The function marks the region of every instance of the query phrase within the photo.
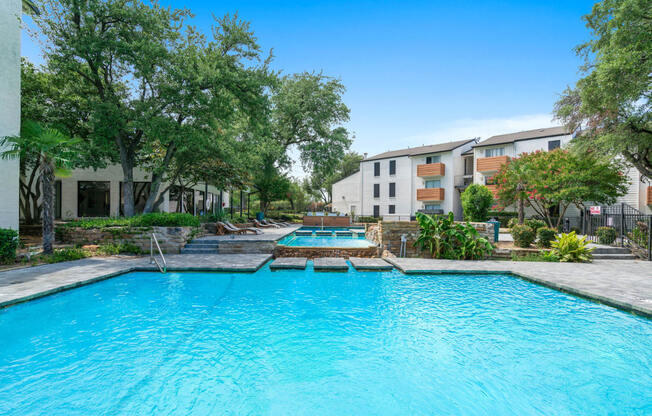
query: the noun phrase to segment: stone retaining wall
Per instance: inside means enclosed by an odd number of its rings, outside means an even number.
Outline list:
[[[144,252],[150,252],[150,238],[152,233],[155,234],[162,251],[169,254],[176,254],[180,253],[180,249],[192,238],[201,234],[201,228],[189,227],[106,227],[99,229],[87,229],[75,227],[59,227],[56,231],[58,241],[68,244],[81,245],[96,245],[116,243],[133,244],[137,246]]]
[[[420,232],[420,228],[418,222],[414,221],[406,222],[408,221],[381,221],[378,226],[378,230],[373,230],[373,226],[369,227],[367,231],[367,238],[375,242],[388,251],[396,255],[399,254],[401,243],[401,237],[404,233],[407,237],[406,248],[406,257],[418,257],[427,258],[431,257],[427,253],[423,253],[413,246]],[[493,224],[477,222],[472,222],[471,224],[479,233],[482,236],[493,242]]]
[[[316,257],[340,257],[344,258],[355,257],[365,257],[370,258],[375,257],[379,257],[378,247],[358,248],[338,248],[316,247],[295,247],[278,245],[274,250],[274,257],[305,257],[309,259],[312,259]]]
[[[273,254],[277,243],[274,241],[243,241],[235,240],[233,241],[220,241],[218,244],[218,253],[223,254]]]

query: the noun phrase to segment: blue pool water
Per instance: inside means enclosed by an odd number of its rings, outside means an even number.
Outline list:
[[[343,235],[338,236],[333,233],[339,231],[348,231],[352,229],[363,229],[358,228],[330,227],[317,227],[303,226],[296,231],[312,231],[312,235],[296,235],[293,233],[285,237],[278,242],[280,245],[306,247],[319,247],[342,248],[363,248],[376,245],[365,239],[364,235],[360,234],[355,234],[347,236]],[[316,235],[316,231],[331,231],[333,235]]]
[[[266,267],[253,274],[183,273],[133,273],[0,310],[0,415],[122,415],[185,414],[360,415],[424,415],[447,414],[482,415],[603,415],[652,414],[652,322],[504,275],[403,275],[397,272],[316,273],[312,270],[272,272]]]

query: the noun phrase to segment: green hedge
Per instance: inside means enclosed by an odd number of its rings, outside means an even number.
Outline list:
[[[537,242],[540,247],[545,248],[551,248],[551,242],[555,239],[557,234],[557,230],[552,228],[546,227],[542,227],[537,230]]]
[[[510,231],[516,246],[522,248],[528,248],[535,241],[536,235],[533,229],[529,226],[525,224],[521,225],[517,224],[512,227]]]
[[[19,243],[18,236],[18,232],[12,229],[4,229],[0,228],[0,262],[4,263],[13,262],[16,257],[16,251]]]
[[[142,227],[160,226],[165,227],[188,226],[193,227],[200,226],[201,223],[199,218],[187,213],[150,213],[127,218],[122,217],[114,218],[87,218],[71,221],[63,225],[65,227],[78,227],[88,229],[123,226]]]
[[[606,245],[610,245],[616,240],[617,236],[617,231],[612,227],[599,227],[596,231],[596,235],[600,244]]]
[[[378,221],[382,221],[383,218],[381,217],[365,216],[361,216],[357,217],[357,222],[362,223],[377,223]]]

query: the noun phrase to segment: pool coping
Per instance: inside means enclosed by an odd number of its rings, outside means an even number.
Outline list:
[[[652,308],[630,303],[595,293],[575,287],[559,283],[519,271],[515,271],[512,269],[482,269],[478,270],[466,269],[454,270],[456,269],[411,269],[405,268],[393,258],[383,258],[402,273],[407,275],[414,274],[430,274],[434,275],[453,274],[500,274],[512,276],[528,282],[542,286],[581,298],[593,302],[606,305],[634,315],[652,319]]]

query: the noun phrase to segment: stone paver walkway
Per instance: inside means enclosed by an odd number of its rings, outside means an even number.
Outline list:
[[[305,269],[308,259],[305,257],[285,257],[281,258],[276,258],[270,265],[270,269],[274,270],[277,269]]]
[[[393,265],[380,258],[368,258],[354,257],[350,257],[349,260],[353,267],[357,270],[391,270],[393,267]]]
[[[31,267],[0,272],[0,307],[6,306],[97,281],[130,271],[157,271],[156,265],[149,263],[149,257],[115,256],[117,257],[96,257],[74,261]],[[207,254],[203,255],[166,255],[168,270],[173,271],[223,271],[254,272],[271,259],[271,255],[265,254],[256,254],[214,255]]]
[[[348,264],[344,258],[330,257],[323,257],[319,258],[313,258],[313,264],[314,270],[323,271],[346,271],[350,268]]]
[[[389,262],[405,273],[420,273],[483,272],[512,273],[530,281],[569,293],[587,298],[652,318],[652,262],[627,260],[597,260],[592,263],[561,263],[494,261],[465,261],[401,258],[386,258]]]

